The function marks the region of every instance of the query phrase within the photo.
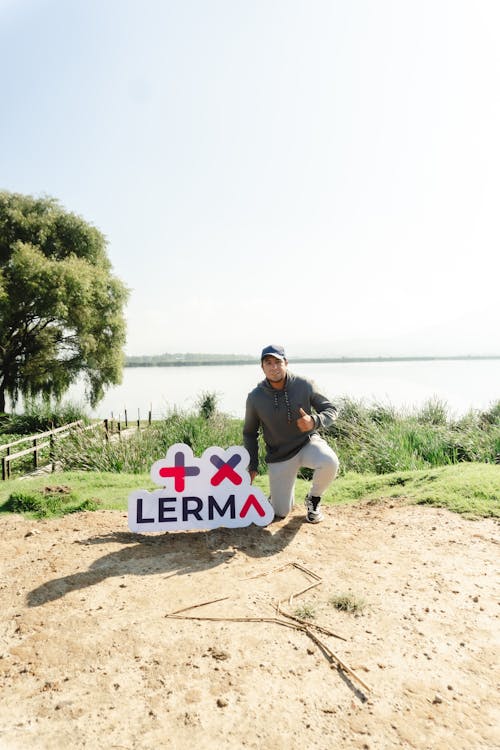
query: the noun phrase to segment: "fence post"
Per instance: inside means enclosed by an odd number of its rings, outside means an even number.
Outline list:
[[[106,417],[104,420],[105,436],[106,442],[110,441],[109,440],[109,429],[108,420]]]
[[[51,434],[49,440],[50,443],[49,454],[52,470],[52,472],[55,472],[55,461],[54,452],[55,438],[53,434]]]
[[[2,459],[2,479],[4,482],[7,478],[7,468],[8,464],[6,460],[6,456],[3,456]]]
[[[128,419],[127,410],[125,407],[124,414],[125,424],[125,428],[129,427],[128,426]]]
[[[119,439],[121,439],[121,413],[118,418],[117,425]]]
[[[151,426],[152,420],[152,402],[150,405],[150,408],[148,416],[148,422],[149,426]]]
[[[38,456],[37,443],[37,439],[36,436],[33,440],[33,446],[34,450],[33,455],[33,466],[35,469],[38,468]]]
[[[138,409],[138,414],[137,425],[137,429],[140,430],[140,409]]]

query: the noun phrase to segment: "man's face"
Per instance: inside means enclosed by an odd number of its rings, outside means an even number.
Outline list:
[[[276,383],[281,381],[285,378],[287,366],[287,360],[281,360],[273,356],[269,355],[262,360],[262,368],[266,377],[270,382],[274,382]]]

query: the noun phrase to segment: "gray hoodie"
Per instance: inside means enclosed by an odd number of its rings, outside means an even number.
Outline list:
[[[250,455],[249,471],[256,471],[258,467],[258,431],[262,429],[266,450],[266,461],[270,463],[283,461],[295,456],[309,440],[311,435],[316,434],[319,428],[328,428],[338,415],[336,409],[326,397],[318,392],[314,381],[293,375],[288,370],[284,389],[280,390],[274,389],[265,378],[256,388],[248,394],[243,432],[244,444]],[[296,423],[300,416],[300,407],[315,420],[315,428],[308,433],[301,432]]]

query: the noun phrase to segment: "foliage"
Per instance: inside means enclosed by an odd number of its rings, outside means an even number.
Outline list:
[[[368,501],[375,502],[382,499],[404,498],[411,502],[447,508],[455,512],[477,517],[500,517],[500,472],[497,466],[483,463],[462,463],[457,465],[453,465],[424,470],[397,472],[383,475],[349,472],[333,483],[323,498],[323,502],[339,504],[347,502]],[[307,490],[298,485],[296,495]]]
[[[43,518],[55,515],[62,515],[87,510],[95,510],[100,506],[98,501],[90,499],[79,501],[69,487],[62,485],[52,487],[46,487],[41,490],[29,490],[12,492],[9,496],[5,505],[5,510],[17,513],[29,513],[38,518]]]
[[[124,286],[111,272],[111,266],[106,254],[106,241],[101,233],[78,216],[67,212],[52,198],[37,198],[0,191],[0,412],[5,411],[5,396],[16,402],[20,394],[29,396],[60,397],[81,372],[85,376],[90,404],[95,405],[103,395],[104,387],[120,381],[123,361],[122,349],[125,338],[123,307],[127,294]]]
[[[205,419],[210,419],[216,414],[217,410],[217,405],[218,397],[215,392],[204,392],[200,394],[196,403],[198,409],[199,415]]]
[[[68,501],[83,510],[93,503],[101,509],[125,509],[127,505],[127,498],[133,488],[156,489],[148,475],[139,475],[80,471],[82,472],[60,472],[49,477],[45,475],[33,477],[21,481],[14,479],[0,482],[0,512],[32,512],[21,510],[20,503],[15,511],[8,498],[20,492],[37,497],[46,495],[46,488],[57,481],[57,486],[69,488],[71,497],[65,496]],[[58,500],[64,508],[64,496]],[[25,501],[28,505],[31,502],[29,498]]]
[[[302,620],[312,620],[316,618],[316,610],[313,604],[306,602],[297,607],[293,613],[295,617],[296,617]]]
[[[500,457],[500,401],[485,412],[472,411],[457,422],[448,417],[446,405],[436,400],[431,400],[415,413],[398,412],[393,407],[368,407],[361,401],[342,399],[339,404],[338,418],[326,434],[326,438],[340,457],[342,473],[348,471],[383,473],[419,469],[468,461],[482,461],[494,464]]]
[[[105,442],[101,431],[90,432],[76,432],[63,442],[56,444],[55,457],[63,469],[74,470],[114,471],[132,473],[148,472],[154,462],[166,454],[169,446],[175,443],[185,443],[191,447],[195,455],[200,456],[206,448],[215,445],[226,448],[241,443],[241,422],[219,413],[208,419],[198,415],[174,412],[163,420],[153,423],[151,427],[125,438],[112,440]]]
[[[347,593],[334,596],[330,598],[329,603],[336,609],[350,613],[357,614],[361,613],[366,608],[366,603],[364,599],[351,593]]]
[[[322,501],[326,505],[362,502],[375,503],[400,498],[407,502],[446,508],[473,518],[482,517],[500,518],[500,473],[497,466],[478,463],[463,463],[458,465],[383,475],[349,473],[337,479],[325,494]],[[89,502],[99,503],[99,508],[126,510],[128,494],[133,490],[141,488],[151,490],[157,489],[149,475],[149,468],[141,474],[92,471],[61,472],[56,475],[59,485],[70,487],[72,497],[76,506]],[[48,481],[47,475],[25,479],[22,483],[14,479],[0,483],[0,512],[14,512],[9,500],[12,494],[20,491],[39,494],[44,492]],[[296,498],[298,503],[306,495],[309,487],[305,481],[299,479],[296,484]],[[260,476],[255,482],[266,494],[269,489],[267,476]],[[23,512],[17,504],[18,512]]]
[[[425,407],[422,414],[398,414],[393,408],[366,407],[360,402],[345,400],[340,406],[338,419],[325,436],[340,457],[342,474],[351,471],[382,474],[397,471],[407,471],[449,465],[466,461],[494,463],[500,455],[500,421],[496,404],[490,411],[482,413],[472,412],[458,422],[433,423]],[[138,472],[148,471],[153,462],[165,453],[169,446],[177,442],[189,444],[198,457],[210,445],[225,447],[242,444],[242,422],[219,412],[212,412],[212,394],[204,394],[201,398],[200,414],[175,411],[149,428],[127,439],[103,444],[102,434],[76,434],[58,446],[56,458],[67,469]],[[261,438],[259,444],[259,472],[266,474],[265,449]],[[310,479],[310,470],[303,470],[300,477]]]
[[[25,400],[23,413],[7,416],[0,428],[0,433],[9,434],[15,433],[19,436],[28,435],[41,431],[46,431],[75,421],[82,420],[88,424],[89,420],[84,406],[71,402],[55,402],[48,400],[29,398]]]

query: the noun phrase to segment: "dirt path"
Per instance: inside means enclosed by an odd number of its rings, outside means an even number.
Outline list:
[[[125,514],[117,512],[82,513],[56,520],[35,522],[17,516],[1,517],[0,640],[0,749],[5,750],[61,750],[69,748],[269,748],[273,750],[429,748],[433,750],[499,748],[498,670],[498,524],[492,520],[468,521],[450,512],[392,502],[328,509],[326,522],[317,526],[305,524],[301,507],[287,520],[268,527],[142,536],[127,532]],[[310,577],[289,563],[299,563],[322,578],[321,584],[294,601],[293,610],[306,603],[316,613],[313,621],[346,638],[318,635],[371,688],[370,692],[338,670],[305,633],[273,623],[166,619],[169,612],[223,596],[228,599],[192,610],[188,614],[215,617],[275,617],[273,603],[310,585]],[[367,603],[359,617],[333,608],[331,598],[347,592]]]

